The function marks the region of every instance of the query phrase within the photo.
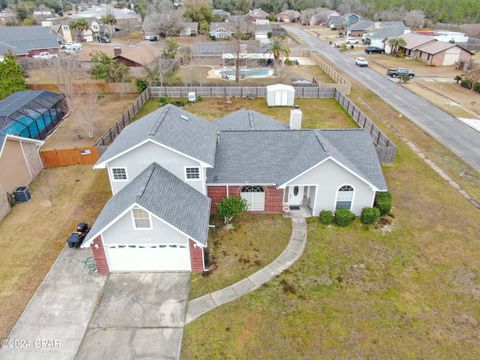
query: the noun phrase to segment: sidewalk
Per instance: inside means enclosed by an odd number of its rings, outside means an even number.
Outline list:
[[[185,324],[187,324],[204,314],[224,304],[235,300],[246,294],[251,292],[281,273],[295,263],[301,256],[305,247],[307,238],[307,226],[304,218],[292,218],[292,234],[288,245],[278,258],[268,265],[246,278],[232,285],[222,289],[192,300],[188,302],[186,316]]]

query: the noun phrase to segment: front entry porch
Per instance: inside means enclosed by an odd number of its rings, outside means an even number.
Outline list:
[[[312,208],[314,207],[314,203],[316,188],[316,186],[300,185],[296,185],[292,186],[286,186],[284,194],[284,207],[286,211],[293,217],[308,217],[312,216]]]

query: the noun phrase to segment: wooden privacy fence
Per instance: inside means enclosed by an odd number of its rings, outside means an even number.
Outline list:
[[[200,96],[206,98],[222,98],[227,97],[250,98],[266,98],[266,86],[165,86],[163,87],[150,87],[150,97],[157,97],[164,96],[176,98],[186,98],[189,92],[195,92],[197,96]],[[337,87],[336,84],[323,84],[319,86],[315,86],[295,87],[295,98],[333,98]]]
[[[99,157],[96,146],[87,146],[85,147],[78,147],[70,149],[50,150],[44,151],[40,151],[40,155],[45,168],[50,168],[68,166],[76,165],[93,164],[98,160]]]
[[[113,142],[113,141],[128,124],[132,121],[133,117],[137,114],[140,109],[150,97],[150,91],[148,87],[147,89],[142,92],[129,107],[120,117],[110,129],[105,132],[102,136],[95,144],[102,153],[105,147]]]
[[[336,70],[329,64],[317,53],[312,52],[308,51],[309,56],[315,63],[319,67],[334,81],[337,83],[337,89],[343,92],[344,94],[349,95],[351,91],[351,82],[346,79]]]
[[[349,98],[339,91],[335,92],[335,98],[338,102],[349,114],[359,126],[369,131],[369,133],[373,140],[380,161],[385,164],[393,163],[396,155],[396,147],[394,143],[378,128],[376,124],[365,115]]]

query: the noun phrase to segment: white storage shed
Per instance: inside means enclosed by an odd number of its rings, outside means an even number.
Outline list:
[[[267,100],[268,107],[277,106],[293,106],[295,97],[295,90],[293,86],[281,84],[271,85],[267,86],[267,92],[266,96]]]

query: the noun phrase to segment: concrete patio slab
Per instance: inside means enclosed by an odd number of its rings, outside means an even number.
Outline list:
[[[72,249],[65,247],[32,298],[27,307],[10,334],[8,339],[17,339],[30,340],[29,345],[21,348],[1,348],[0,353],[0,358],[9,360],[26,359],[70,360],[75,357],[106,280],[106,277],[89,272],[84,266],[84,262],[92,253],[88,250]]]

